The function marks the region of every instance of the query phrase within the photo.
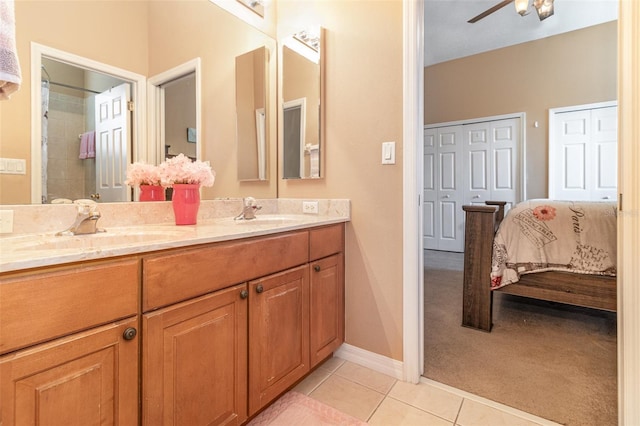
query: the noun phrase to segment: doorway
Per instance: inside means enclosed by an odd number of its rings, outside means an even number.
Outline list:
[[[122,106],[130,117],[131,131],[126,132],[127,141],[124,165],[139,158],[144,158],[146,126],[138,125],[145,122],[145,103],[137,101],[145,98],[143,94],[145,78],[140,75],[83,57],[32,42],[31,49],[31,86],[42,88],[32,92],[31,181],[31,203],[39,204],[56,199],[60,202],[80,198],[93,198],[100,201],[96,183],[96,168],[91,159],[94,154],[90,150],[83,151],[84,136],[95,130],[94,118],[95,110],[93,99],[97,94],[114,86],[124,84],[129,88],[131,103]],[[65,117],[75,124],[67,126],[67,133],[61,137],[55,128],[49,129],[53,123],[49,116],[50,106],[60,109],[56,118]],[[59,142],[70,155],[67,159],[53,158],[49,166],[49,145],[52,135],[64,138]],[[131,193],[124,186],[126,167],[121,167],[117,179],[121,193],[112,201],[131,201]],[[49,175],[60,176],[70,176],[66,182],[49,182]],[[61,149],[51,154],[57,157],[62,157]],[[79,163],[70,169],[71,162]],[[52,186],[52,191],[47,187]]]

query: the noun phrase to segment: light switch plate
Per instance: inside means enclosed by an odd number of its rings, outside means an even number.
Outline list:
[[[383,142],[382,145],[382,164],[395,164],[395,142]]]
[[[13,210],[0,210],[0,233],[13,233]]]

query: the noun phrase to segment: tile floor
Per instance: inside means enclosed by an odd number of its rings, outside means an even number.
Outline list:
[[[348,361],[335,357],[328,360],[295,387],[294,390],[309,396],[372,425],[395,426],[409,425],[432,426],[516,426],[557,425],[557,424],[450,387],[428,380],[416,385],[406,383]]]

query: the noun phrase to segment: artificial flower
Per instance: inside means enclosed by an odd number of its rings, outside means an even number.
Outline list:
[[[135,162],[127,167],[127,176],[125,182],[125,184],[132,186],[149,185],[161,185],[162,179],[160,167],[154,165],[143,163],[145,162]]]
[[[162,181],[163,185],[168,186],[175,184],[198,184],[202,186],[213,186],[215,179],[215,174],[208,162],[198,161],[200,160],[193,161],[182,153],[172,158],[166,159],[159,167],[161,171]]]

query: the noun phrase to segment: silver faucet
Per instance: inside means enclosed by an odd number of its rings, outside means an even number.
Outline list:
[[[257,201],[252,197],[245,197],[243,200],[243,208],[241,213],[234,218],[236,220],[251,220],[256,218],[255,213],[256,211],[261,209],[262,207],[257,205]]]
[[[97,228],[97,221],[101,217],[100,213],[96,210],[97,205],[96,201],[83,199],[81,200],[75,200],[74,203],[77,207],[77,215],[73,224],[66,230],[56,233],[57,236],[79,235],[90,234],[94,234],[98,232],[105,232],[105,230]]]

